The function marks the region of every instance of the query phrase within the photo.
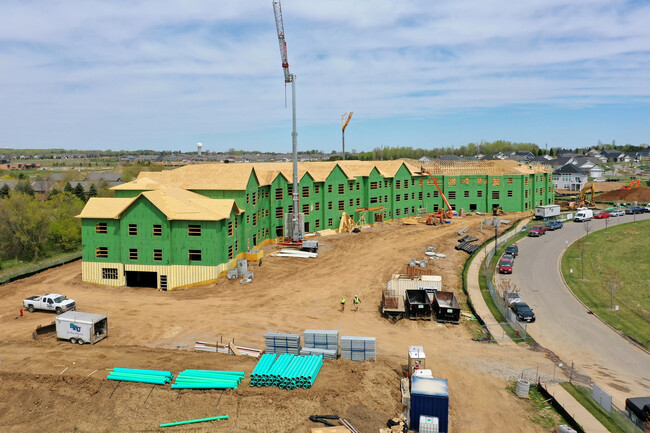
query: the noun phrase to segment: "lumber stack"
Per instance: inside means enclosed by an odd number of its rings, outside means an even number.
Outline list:
[[[319,355],[317,356],[296,356],[292,354],[282,354],[278,358],[273,354],[268,353],[263,355],[251,375],[250,386],[273,386],[283,389],[310,388],[313,384],[323,364],[323,357]]]
[[[107,380],[123,381],[145,383],[161,385],[164,385],[170,382],[173,378],[173,374],[168,371],[150,370],[123,368],[113,368],[107,375]]]
[[[376,360],[376,337],[365,337],[343,336],[341,338],[341,357],[347,359],[354,361],[363,361],[372,359]]]
[[[172,389],[236,389],[238,385],[245,376],[244,372],[206,370],[190,370],[185,370],[178,374],[175,381],[171,386]]]
[[[269,333],[264,336],[265,342],[265,352],[273,354],[284,354],[289,353],[297,356],[300,352],[301,347],[300,334]]]

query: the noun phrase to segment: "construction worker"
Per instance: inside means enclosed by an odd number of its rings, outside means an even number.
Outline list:
[[[355,306],[355,311],[358,311],[360,302],[360,298],[356,295],[355,295],[353,300],[354,308]]]
[[[341,307],[341,311],[344,311],[345,305],[346,300],[344,296],[341,296],[340,303]]]

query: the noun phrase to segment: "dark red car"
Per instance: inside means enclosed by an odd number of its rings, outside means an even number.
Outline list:
[[[608,218],[611,216],[609,212],[607,211],[602,211],[595,214],[594,213],[594,218],[597,219],[603,219]]]
[[[545,234],[547,230],[548,229],[544,226],[534,226],[528,231],[528,236],[537,237],[538,237]]]
[[[498,269],[499,273],[510,274],[512,274],[512,270],[513,262],[511,259],[507,258],[502,258],[499,263]]]

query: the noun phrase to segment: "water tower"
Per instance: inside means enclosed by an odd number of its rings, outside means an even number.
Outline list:
[[[202,146],[203,146],[201,142],[198,142],[197,145],[197,154],[200,158],[202,150]]]

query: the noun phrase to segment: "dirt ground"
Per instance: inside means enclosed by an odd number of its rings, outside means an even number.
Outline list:
[[[423,259],[426,246],[432,245],[448,257],[428,264],[443,278],[444,290],[454,290],[465,304],[461,288],[461,271],[468,254],[453,249],[457,242],[456,230],[467,226],[482,241],[494,234],[491,226],[479,231],[481,217],[472,215],[440,227],[389,223],[360,232],[318,238],[321,244],[318,259],[265,258],[261,267],[254,266],[255,282],[245,285],[224,279],[210,285],[169,292],[145,288],[111,288],[81,282],[81,262],[74,262],[0,287],[0,394],[12,397],[0,399],[0,423],[4,431],[158,431],[159,423],[228,414],[230,420],[175,428],[179,431],[305,432],[314,425],[308,415],[335,413],[350,420],[361,432],[375,432],[402,409],[398,382],[406,368],[408,344],[424,345],[428,365],[435,376],[449,379],[451,431],[457,432],[546,432],[530,420],[530,406],[506,390],[505,373],[553,363],[542,353],[526,346],[485,344],[471,340],[475,322],[464,321],[462,325],[445,325],[434,322],[403,320],[394,324],[380,316],[381,292],[392,273],[403,271],[410,258]],[[254,358],[192,351],[195,341],[235,340],[238,345],[263,348],[263,335],[268,332],[300,333],[307,329],[338,329],[341,335],[376,336],[378,361],[356,363],[345,360],[326,361],[312,389],[302,390],[248,387],[248,378],[256,363]],[[37,325],[51,324],[55,317],[53,313],[39,312],[17,316],[24,297],[58,291],[77,301],[78,311],[107,314],[109,318],[109,338],[95,345],[80,346],[53,339],[34,341],[30,335]],[[179,371],[189,368],[246,371],[247,377],[237,390],[184,390],[180,393],[167,387],[153,387],[141,384],[107,382],[106,370],[116,366]],[[338,299],[344,294],[349,301],[357,294],[362,300],[360,311],[339,311]]]

